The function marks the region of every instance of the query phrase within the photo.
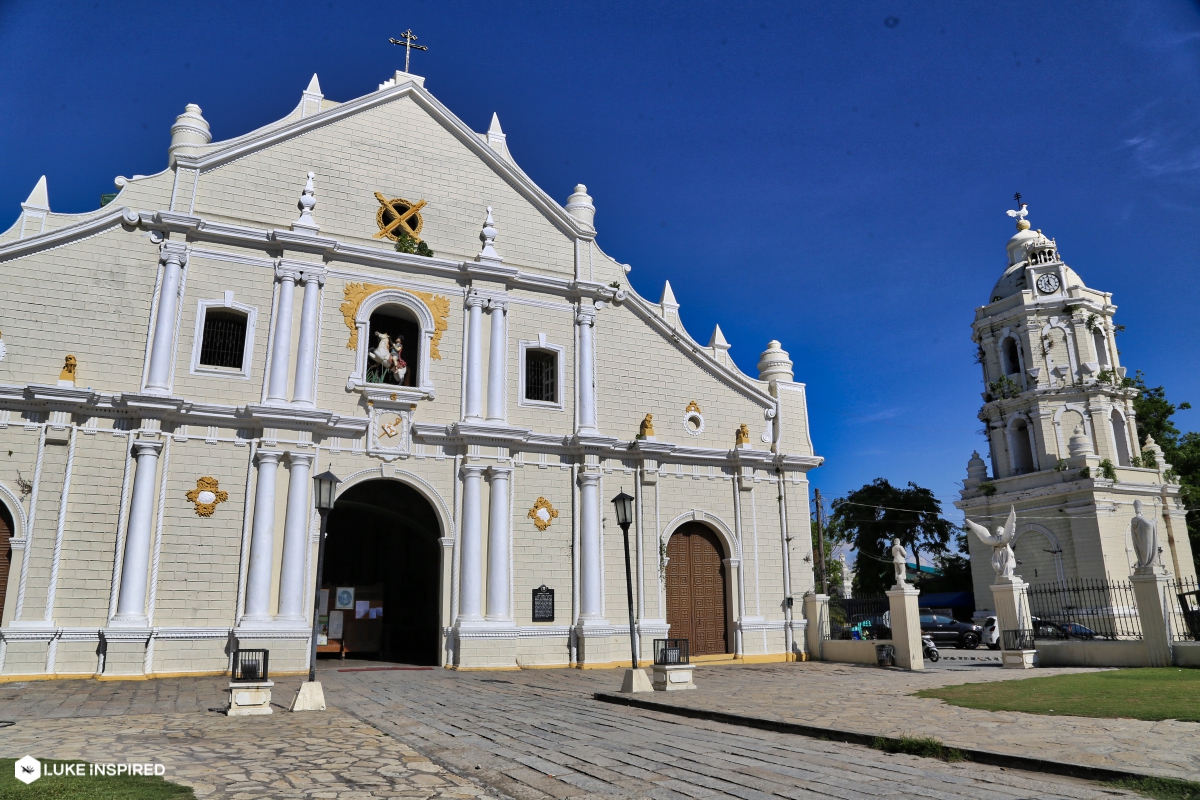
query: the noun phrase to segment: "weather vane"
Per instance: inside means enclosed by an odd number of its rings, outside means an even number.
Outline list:
[[[400,35],[400,39],[390,37],[389,41],[394,45],[405,46],[406,50],[405,63],[405,73],[409,72],[410,55],[412,49],[427,51],[429,47],[413,44],[418,38],[410,29]]]
[[[1017,219],[1019,223],[1024,222],[1028,214],[1027,204],[1021,202],[1022,194],[1018,192],[1014,194],[1014,200],[1017,205],[1017,209],[1006,211],[1007,215]]]

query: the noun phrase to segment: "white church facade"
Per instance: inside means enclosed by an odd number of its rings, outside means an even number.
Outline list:
[[[753,377],[740,372],[718,327],[706,345],[688,335],[668,283],[658,303],[637,295],[622,266],[597,247],[592,200],[582,185],[560,206],[515,164],[497,120],[486,133],[473,132],[425,89],[423,78],[400,72],[369,94],[342,104],[324,98],[315,76],[288,117],[237,138],[213,144],[200,108],[190,105],[173,126],[167,170],[117,181],[119,194],[96,212],[54,214],[43,178],[0,246],[0,676],[150,675],[223,672],[234,647],[268,647],[273,671],[304,670],[317,602],[323,652],[462,668],[614,665],[628,654],[624,549],[609,498],[623,490],[637,498],[631,537],[634,611],[643,663],[655,637],[686,636],[696,655],[751,660],[793,660],[804,650],[800,597],[813,589],[807,471],[820,465],[809,436],[805,392],[779,342],[770,342]],[[311,477],[328,469],[343,479],[329,525],[323,592],[316,594],[317,516]]]
[[[1013,549],[1017,559],[1016,574],[1028,583],[1061,583],[1082,579],[1127,581],[1137,561],[1131,530],[1135,501],[1141,500],[1147,516],[1158,520],[1162,564],[1171,578],[1195,578],[1196,572],[1178,486],[1160,448],[1151,440],[1138,442],[1133,402],[1138,390],[1122,385],[1127,370],[1119,364],[1112,294],[1087,287],[1079,275],[1062,261],[1056,241],[1029,227],[1024,205],[1017,212],[1017,232],[1007,243],[1007,267],[984,304],[976,309],[972,330],[985,387],[979,418],[985,426],[993,474],[978,452],[971,457],[958,506],[970,519],[992,530],[1003,524],[1011,506],[1016,508],[1018,527]],[[990,548],[971,535],[970,550],[977,617],[994,610],[991,588],[994,579]]]

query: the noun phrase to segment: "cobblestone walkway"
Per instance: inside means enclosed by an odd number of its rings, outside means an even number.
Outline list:
[[[0,684],[0,718],[17,723],[0,729],[0,757],[36,756],[107,761],[155,760],[168,765],[167,779],[193,786],[203,798],[561,798],[845,798],[900,798],[1002,800],[1057,798],[1096,800],[1135,795],[1087,782],[984,766],[888,755],[863,747],[694,720],[596,702],[591,695],[619,684],[621,672],[561,670],[469,673],[394,670],[338,671],[371,665],[333,662],[321,664],[329,711],[230,719],[212,710],[222,703],[226,681],[212,678],[117,682],[59,681]],[[689,697],[716,699],[737,691],[747,700],[767,689],[792,694],[792,704],[824,702],[835,692],[866,693],[874,675],[897,681],[936,681],[935,677],[828,665],[799,664],[756,667],[700,667],[696,673],[701,689]],[[293,677],[276,681],[275,700],[284,705],[301,681]],[[941,683],[977,679],[976,671],[942,670]],[[843,671],[859,677],[841,685],[830,682]],[[905,683],[890,683],[893,696],[914,690]]]
[[[1085,671],[1077,669],[1004,670],[995,666],[947,665],[945,658],[938,669],[916,672],[823,662],[794,665],[762,665],[737,669],[697,668],[697,691],[654,694],[653,699],[690,707],[873,734],[933,736],[949,745],[1200,781],[1200,724],[1170,720],[1157,722],[983,711],[949,705],[940,700],[910,696],[920,689],[971,682],[988,682]]]

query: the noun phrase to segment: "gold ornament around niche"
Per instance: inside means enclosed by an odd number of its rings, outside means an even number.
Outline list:
[[[60,373],[59,382],[66,381],[74,383],[76,379],[77,367],[77,358],[73,355],[67,355],[64,360],[64,365]]]
[[[372,238],[385,237],[394,241],[404,234],[419,242],[420,238],[419,234],[423,226],[423,219],[419,210],[427,204],[424,199],[415,203],[401,198],[388,199],[378,192],[373,194],[380,204],[376,218],[379,231]]]
[[[205,476],[197,479],[196,488],[185,493],[187,500],[195,504],[195,510],[198,516],[205,517],[212,516],[218,504],[224,502],[228,499],[228,492],[219,489],[219,481],[211,476]]]
[[[551,503],[543,497],[539,497],[529,511],[526,517],[531,518],[539,531],[544,531],[550,526],[551,522],[559,516],[559,511],[553,507]]]
[[[695,400],[691,400],[685,409],[685,415],[693,412],[698,414],[702,413],[699,405]]]
[[[447,328],[450,305],[447,297],[393,286],[361,283],[349,283],[344,288],[344,301],[339,308],[351,333],[346,349],[356,349],[358,342],[358,329],[355,321],[360,307],[369,296],[382,290],[393,289],[404,291],[419,298],[430,311],[434,319],[434,331],[430,345],[430,359],[441,360],[439,347],[440,339]]]
[[[640,436],[644,438],[655,436],[653,424],[653,415],[648,413],[640,424]]]
[[[750,432],[747,424],[743,423],[740,424],[735,436],[735,444],[740,445],[745,444],[749,444],[750,438]]]

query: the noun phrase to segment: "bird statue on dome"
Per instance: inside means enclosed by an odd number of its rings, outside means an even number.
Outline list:
[[[1009,210],[1005,213],[1011,217],[1016,219],[1020,222],[1025,221],[1025,219],[1028,215],[1027,203],[1020,203],[1019,210]]]
[[[985,527],[966,519],[965,524],[972,531],[987,545],[992,546],[994,551],[991,563],[998,578],[1010,578],[1014,577],[1015,555],[1011,547],[1016,531],[1016,522],[1015,507],[1010,506],[1010,513],[1004,526],[998,527],[994,535],[990,534]]]

